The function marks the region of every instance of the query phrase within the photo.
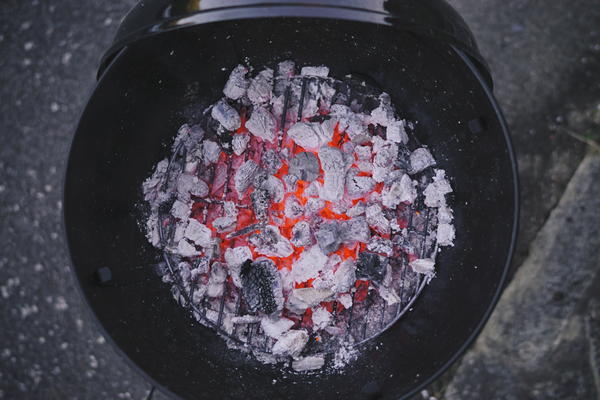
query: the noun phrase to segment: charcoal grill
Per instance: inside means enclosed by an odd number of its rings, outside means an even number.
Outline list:
[[[516,168],[508,131],[491,92],[491,78],[470,34],[460,17],[443,1],[315,1],[293,2],[253,1],[154,1],[141,1],[126,18],[99,69],[99,82],[80,121],[71,150],[65,188],[65,222],[73,264],[85,298],[111,341],[149,377],[153,384],[181,397],[198,398],[394,398],[409,396],[431,381],[453,362],[481,329],[499,295],[515,241],[518,208]],[[221,96],[220,91],[232,66],[247,62],[257,66],[269,65],[289,58],[301,65],[329,65],[332,77],[357,76],[371,88],[388,92],[403,115],[418,123],[414,131],[452,178],[457,239],[454,247],[440,254],[437,277],[429,283],[414,273],[398,307],[385,307],[374,299],[365,303],[370,308],[369,317],[360,321],[348,316],[347,332],[361,349],[361,356],[342,373],[294,374],[287,369],[260,363],[227,347],[210,329],[200,326],[171,299],[169,288],[153,274],[152,267],[161,261],[176,278],[174,262],[148,245],[139,224],[142,212],[140,184],[158,161],[169,154],[173,133],[182,123],[199,118],[202,111]],[[229,337],[241,345],[261,346],[267,353],[271,343],[252,343],[253,327]],[[420,223],[410,223],[417,238],[427,235],[428,210],[423,210]],[[206,324],[219,331],[221,318]],[[192,308],[188,293],[181,292],[184,303]],[[403,274],[411,274],[404,260],[396,260],[403,265]],[[191,312],[201,316],[208,310],[198,307]]]

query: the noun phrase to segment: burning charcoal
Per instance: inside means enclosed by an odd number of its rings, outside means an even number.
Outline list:
[[[225,201],[223,204],[223,211],[225,216],[236,218],[238,214],[237,206],[234,202],[230,201]]]
[[[277,339],[283,334],[291,329],[295,322],[285,317],[271,316],[263,316],[260,321],[263,332],[268,336],[272,338]]]
[[[323,329],[328,326],[332,322],[333,316],[325,307],[319,306],[314,309],[312,313],[312,320],[314,329]]]
[[[183,202],[189,202],[192,192],[200,193],[199,197],[207,196],[208,192],[208,186],[204,182],[200,180],[195,176],[183,173],[177,178],[177,195],[179,199]]]
[[[352,243],[356,241],[366,243],[369,241],[371,235],[370,232],[369,225],[366,218],[363,216],[359,216],[348,220],[340,222],[340,230],[342,238],[344,242]]]
[[[202,224],[195,219],[189,218],[184,234],[185,237],[199,246],[208,247],[212,244],[211,240],[212,232],[206,225]]]
[[[324,355],[317,355],[315,356],[308,356],[293,360],[292,363],[292,367],[295,371],[300,372],[320,369],[324,366],[325,360]]]
[[[303,206],[300,203],[296,197],[291,196],[286,199],[284,209],[284,213],[286,217],[291,219],[295,219],[299,217],[303,214],[304,210]]]
[[[305,206],[305,215],[309,216],[317,213],[325,207],[325,201],[317,198],[309,198]]]
[[[393,168],[396,157],[398,152],[398,148],[396,144],[391,142],[386,142],[377,152],[374,158],[373,165],[373,179],[377,182],[384,182],[385,178]]]
[[[219,159],[221,151],[221,149],[217,143],[206,139],[203,143],[203,151],[202,155],[203,155],[204,164],[207,165],[216,163]]]
[[[320,149],[318,154],[324,174],[324,181],[321,193],[321,198],[330,201],[339,201],[342,197],[344,193],[345,169],[345,165],[344,158],[340,150],[336,148],[327,146]]]
[[[375,230],[380,234],[385,235],[389,234],[390,230],[389,222],[383,213],[381,206],[378,204],[373,204],[368,206],[366,210],[366,219],[369,226]]]
[[[260,169],[254,160],[247,160],[238,168],[234,177],[234,184],[240,200],[243,198],[245,192],[251,184],[255,176],[259,171]]]
[[[381,254],[387,256],[391,256],[393,252],[393,248],[392,241],[387,239],[382,238],[377,236],[373,236],[369,241],[367,245],[367,249],[372,252]]]
[[[240,247],[230,248],[226,249],[225,254],[225,260],[227,264],[233,283],[238,287],[242,288],[242,281],[240,276],[242,264],[247,260],[252,260],[252,253],[249,247],[245,246],[238,246]]]
[[[316,76],[323,77],[327,77],[329,73],[329,68],[325,66],[306,66],[301,69],[301,75]]]
[[[333,133],[333,129],[329,129],[330,125],[326,123],[312,122],[298,122],[288,129],[288,135],[297,145],[309,150],[317,150],[321,145],[325,144],[331,140]]]
[[[250,136],[247,134],[235,134],[233,137],[232,141],[232,145],[234,153],[234,154],[238,156],[244,153],[250,140]]]
[[[308,308],[314,307],[318,305],[322,302],[331,300],[335,293],[330,289],[319,289],[312,287],[304,288],[293,289],[288,299],[287,307],[290,311],[301,314]]]
[[[427,148],[418,148],[411,153],[410,158],[410,167],[411,165],[410,173],[413,174],[420,172],[429,167],[435,165],[435,160]]]
[[[384,278],[386,273],[387,259],[383,259],[380,255],[368,252],[363,252],[359,254],[356,270],[356,275],[357,279],[366,279],[378,284],[381,283]]]
[[[249,69],[241,65],[239,65],[233,69],[225,86],[223,92],[227,97],[233,100],[237,100],[242,98],[246,93],[246,91],[249,85],[249,81],[245,77]]]
[[[283,182],[278,178],[272,175],[267,177],[265,181],[260,186],[265,189],[268,193],[271,201],[277,203],[283,201],[285,190]]]
[[[266,108],[258,107],[253,110],[249,120],[246,123],[246,128],[254,135],[268,142],[273,142],[276,137],[276,123],[275,118]]]
[[[340,124],[339,129],[346,132],[351,141],[356,144],[364,144],[370,140],[370,135],[364,120],[365,117],[359,114],[354,113],[349,107],[341,104],[336,104],[331,107],[330,114],[334,120],[338,120]]]
[[[386,139],[391,142],[405,144],[408,142],[408,136],[405,129],[406,122],[403,120],[396,120],[387,126],[386,133]]]
[[[439,224],[440,223],[451,223],[453,219],[453,211],[446,206],[444,205],[438,208],[438,213],[437,215]]]
[[[144,181],[142,185],[144,196],[144,200],[151,204],[155,204],[159,199],[160,188],[162,187],[168,167],[169,162],[166,158],[158,163],[152,175]]]
[[[250,236],[250,242],[255,246],[258,253],[270,257],[288,257],[294,252],[290,242],[285,237],[281,235],[277,227],[269,225],[267,226],[261,231]]]
[[[435,261],[431,259],[418,259],[409,263],[413,270],[418,273],[423,274],[430,277],[434,275],[435,271],[434,269]]]
[[[321,191],[321,184],[317,181],[313,181],[304,191],[304,195],[307,196],[318,197]]]
[[[308,333],[304,330],[290,330],[282,335],[278,340],[273,346],[272,351],[273,355],[278,356],[286,356],[297,357],[301,352],[304,348],[308,340]]]
[[[328,259],[318,246],[315,246],[303,251],[298,258],[294,261],[292,271],[292,277],[296,283],[304,282],[312,278],[316,278],[321,270],[325,265]]]
[[[277,75],[280,77],[290,78],[290,77],[294,76],[295,72],[295,64],[292,60],[288,60],[281,62],[278,64]]]
[[[416,182],[411,180],[408,175],[404,174],[401,179],[396,181],[389,187],[385,188],[382,194],[382,202],[384,206],[389,208],[394,209],[401,203],[408,203],[410,204],[414,202],[417,196]]]
[[[363,201],[358,201],[354,206],[347,210],[346,215],[350,217],[354,217],[359,216],[364,214],[366,209],[366,205]]]
[[[329,109],[331,106],[333,98],[336,92],[335,88],[326,82],[321,82],[319,87],[319,91],[320,97],[319,95],[321,106],[322,108]]]
[[[455,230],[453,224],[443,223],[439,223],[437,228],[436,239],[438,245],[443,246],[454,246]]]
[[[176,137],[173,143],[172,150],[174,150],[182,143],[188,153],[191,153],[202,139],[203,139],[204,135],[204,131],[199,125],[195,125],[191,126],[187,124],[183,124],[179,129]]]
[[[248,260],[242,265],[241,274],[244,298],[248,306],[251,311],[260,311],[269,314],[282,309],[284,300],[283,297],[281,281],[277,268],[273,261],[265,258],[261,258],[254,262]]]
[[[237,111],[224,100],[220,100],[219,102],[214,105],[211,111],[211,116],[216,120],[226,129],[230,131],[234,131],[238,129],[241,125],[241,120],[239,115]]]
[[[258,188],[253,191],[251,195],[252,205],[255,215],[257,219],[263,221],[267,219],[270,202],[270,197],[268,192],[266,189]]]
[[[315,234],[316,239],[319,246],[324,254],[330,254],[338,249],[342,241],[340,227],[337,221],[326,221],[320,225],[318,229]]]
[[[207,273],[209,270],[209,264],[210,260],[209,257],[203,256],[196,259],[193,264],[192,275],[196,276]]]
[[[223,264],[218,262],[214,262],[211,267],[210,275],[208,283],[207,296],[212,297],[219,297],[223,295],[226,277],[227,277],[227,272]]]
[[[170,212],[172,216],[178,219],[183,221],[187,219],[191,212],[191,204],[187,203],[185,203],[179,200],[175,200],[173,204]]]
[[[271,89],[273,85],[273,70],[268,68],[258,73],[258,75],[251,81],[247,91],[247,95],[252,104],[257,105],[261,105],[268,102],[272,98],[272,93]]]
[[[279,153],[272,149],[268,149],[262,153],[261,160],[261,164],[268,174],[273,174],[277,173],[283,164]]]
[[[348,291],[354,286],[356,279],[356,266],[352,260],[349,259],[342,262],[338,268],[334,273],[335,291],[339,293]]]
[[[228,216],[222,216],[224,217],[219,217],[214,220],[213,220],[212,224],[213,226],[219,233],[230,232],[234,230],[237,223],[237,218],[232,217]]]
[[[296,190],[296,186],[298,179],[297,177],[293,175],[288,174],[283,177],[283,179],[285,186],[287,192],[292,192]]]
[[[292,236],[291,241],[294,246],[299,247],[304,247],[311,246],[314,242],[311,232],[310,225],[305,221],[301,221],[296,223],[292,229]]]
[[[371,111],[371,116],[370,120],[372,124],[377,124],[382,126],[387,127],[396,121],[394,115],[394,110],[391,101],[390,96],[386,93],[382,93],[379,97],[379,106]]]
[[[370,146],[357,146],[353,149],[356,154],[357,159],[363,161],[370,161],[372,156],[372,150]]]
[[[357,170],[353,169],[346,174],[346,189],[350,198],[354,199],[363,197],[365,194],[369,193],[374,190],[375,185],[375,181],[371,177],[367,176],[359,176]]]
[[[295,176],[299,179],[304,181],[311,182],[315,180],[320,174],[320,170],[319,163],[316,156],[312,153],[308,152],[301,152],[296,155],[289,163],[289,173]]]
[[[427,187],[424,191],[425,199],[425,204],[429,207],[440,207],[446,205],[445,195],[452,192],[452,189],[449,183],[445,177],[445,171],[440,169],[435,169],[435,176],[432,178],[433,180]]]
[[[185,240],[180,240],[174,252],[174,253],[179,255],[183,257],[191,257],[199,255],[201,253],[194,246],[187,241]]]

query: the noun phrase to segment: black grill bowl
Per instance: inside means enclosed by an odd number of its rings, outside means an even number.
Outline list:
[[[415,393],[445,370],[475,338],[499,297],[515,240],[518,208],[516,167],[507,128],[489,88],[489,79],[477,54],[458,43],[399,28],[384,17],[374,23],[335,17],[335,8],[311,15],[315,7],[300,6],[292,13],[259,18],[209,18],[180,29],[154,28],[160,33],[145,34],[109,51],[98,83],[81,118],[72,144],[65,184],[65,226],[75,273],[84,296],[105,333],[131,362],[161,388],[185,399],[305,399],[397,399]],[[256,67],[270,66],[288,58],[300,65],[328,65],[334,78],[358,73],[390,94],[400,115],[417,123],[416,134],[451,177],[457,236],[454,247],[445,249],[438,258],[437,275],[408,313],[391,328],[361,349],[361,357],[341,373],[294,374],[277,366],[264,365],[227,348],[223,340],[196,322],[170,295],[170,285],[162,283],[152,269],[161,254],[147,243],[140,224],[143,219],[141,183],[150,175],[155,164],[169,154],[171,142],[180,124],[194,120],[208,105],[219,99],[230,69],[245,61]]]

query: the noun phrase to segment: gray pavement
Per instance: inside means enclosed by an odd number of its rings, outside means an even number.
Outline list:
[[[0,354],[0,399],[143,399],[150,387],[103,339],[93,324],[75,288],[61,231],[61,182],[69,144],[79,115],[94,84],[95,70],[100,56],[109,43],[121,17],[132,4],[133,0],[117,0],[101,2],[64,0],[30,1],[6,0],[0,3]],[[524,271],[538,250],[530,245],[562,197],[564,190],[584,156],[585,146],[566,135],[566,130],[584,133],[600,124],[600,9],[596,0],[558,0],[550,2],[519,0],[451,0],[471,25],[494,74],[497,94],[512,129],[519,161],[523,190],[523,212],[521,234],[514,270],[525,261]],[[468,363],[489,363],[502,348],[493,342],[482,357],[480,344],[440,382],[450,385],[449,397],[462,398],[475,390],[493,369],[479,368],[483,375],[469,374]],[[597,329],[600,312],[591,300],[589,308],[577,308],[578,319],[563,309],[567,345],[580,342],[579,354],[597,354],[599,345],[590,345]],[[585,395],[591,394],[589,383],[600,378],[594,372],[587,364],[569,364],[585,381]],[[554,394],[573,391],[579,380],[555,381],[559,387],[545,398],[557,398]],[[515,387],[524,388],[534,378],[513,374],[509,376]],[[503,333],[514,340],[519,339],[511,333],[524,323],[520,317],[514,320],[514,328]],[[505,398],[528,398],[526,391],[506,392]],[[578,305],[594,293],[592,284]],[[564,346],[561,351],[565,358],[574,351]],[[509,301],[516,289],[509,289],[504,297]],[[555,366],[537,371],[542,377]],[[591,244],[588,237],[581,237],[581,242]],[[539,274],[551,273],[541,267]]]

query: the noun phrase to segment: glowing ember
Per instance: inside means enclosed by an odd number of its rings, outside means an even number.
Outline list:
[[[409,148],[408,131],[413,125],[397,118],[389,95],[381,93],[349,99],[345,83],[328,77],[328,67],[303,67],[299,76],[292,61],[281,62],[276,72],[269,68],[250,76],[251,67],[239,66],[233,70],[224,90],[225,97],[213,104],[195,124],[181,126],[173,146],[170,158],[159,163],[152,176],[143,183],[144,197],[151,209],[147,222],[148,240],[178,261],[178,277],[165,275],[165,281],[181,281],[195,306],[206,310],[197,319],[219,329],[220,333],[233,337],[241,325],[261,325],[255,335],[264,337],[274,361],[293,356],[298,371],[322,368],[324,357],[304,350],[308,343],[342,349],[355,339],[345,333],[344,324],[350,323],[352,309],[362,303],[384,302],[390,306],[401,302],[400,288],[406,285],[403,268],[430,278],[434,275],[435,255],[439,245],[453,245],[452,210],[447,206],[445,196],[452,191],[443,170],[430,171],[436,160],[425,147]],[[420,237],[407,227],[419,227]],[[419,212],[426,206],[426,217]]]

